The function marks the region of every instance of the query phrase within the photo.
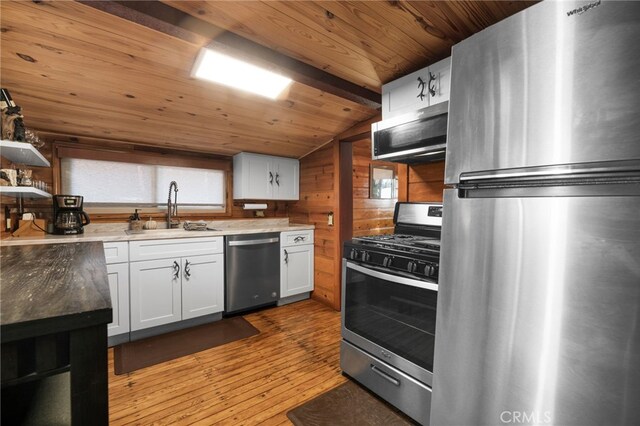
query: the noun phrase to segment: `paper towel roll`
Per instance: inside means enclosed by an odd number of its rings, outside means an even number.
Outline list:
[[[243,205],[243,209],[246,210],[264,210],[267,208],[267,204],[266,203],[260,204],[250,204],[248,203]]]

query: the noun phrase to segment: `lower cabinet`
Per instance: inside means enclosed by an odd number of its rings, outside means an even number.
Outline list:
[[[283,248],[281,255],[282,262],[281,271],[281,297],[283,298],[306,292],[310,292],[314,289],[313,274],[313,267],[314,249],[313,245],[305,245],[301,246]]]
[[[131,278],[130,287],[131,321],[131,330],[134,331],[150,327],[162,325],[181,320],[181,278],[179,274],[181,259],[164,259],[136,262],[130,262],[130,274]]]
[[[130,332],[129,319],[129,263],[119,263],[117,264],[107,264],[108,279],[112,304],[113,320],[107,327],[109,337],[110,337]]]
[[[314,287],[314,256],[313,233],[312,229],[303,231],[287,231],[281,233],[281,291],[280,298],[285,298],[313,291]]]
[[[130,300],[131,332],[224,311],[224,260],[222,238],[216,238],[210,245],[203,239],[195,239],[193,246],[186,240],[175,240],[175,244],[168,244],[166,240],[148,241],[141,243],[130,243],[132,260],[148,257],[153,251],[158,256],[180,252],[183,256],[174,256],[158,259],[134,261],[130,262]],[[214,254],[199,254],[207,251],[211,252],[220,251]],[[163,247],[162,253],[158,254],[157,247]]]
[[[113,320],[107,327],[109,339],[114,336],[125,335],[127,340],[130,329],[129,306],[129,254],[127,242],[108,242],[103,244],[107,266],[108,279],[112,306],[112,314]]]
[[[215,255],[195,256],[187,259],[183,259],[183,265],[184,275],[182,281],[182,319],[188,319],[208,314],[220,312],[224,310],[224,254],[217,254]]]

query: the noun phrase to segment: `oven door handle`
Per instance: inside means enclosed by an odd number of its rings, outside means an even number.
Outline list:
[[[425,289],[434,291],[438,291],[438,284],[408,278],[401,276],[389,274],[358,265],[351,262],[347,261],[346,267],[372,277],[378,278],[383,280]]]
[[[391,376],[380,369],[376,366],[370,363],[370,367],[373,372],[377,374],[384,379],[396,386],[400,386],[400,384],[401,384],[399,380]]]

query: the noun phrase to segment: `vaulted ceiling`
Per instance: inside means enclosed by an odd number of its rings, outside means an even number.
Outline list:
[[[1,83],[23,109],[25,125],[55,138],[74,137],[85,142],[110,141],[227,155],[247,151],[295,157],[304,156],[353,125],[376,116],[381,85],[450,55],[452,45],[476,32],[531,5],[530,1],[201,1],[168,0],[160,2],[1,1]],[[287,93],[276,102],[189,77],[198,49],[213,42],[260,57],[277,69],[297,76]]]

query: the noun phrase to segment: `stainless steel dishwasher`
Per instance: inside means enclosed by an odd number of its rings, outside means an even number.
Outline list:
[[[231,235],[225,237],[225,268],[226,274],[225,297],[225,313],[233,313],[276,303],[280,294],[280,254],[279,233],[264,233],[260,234]]]

